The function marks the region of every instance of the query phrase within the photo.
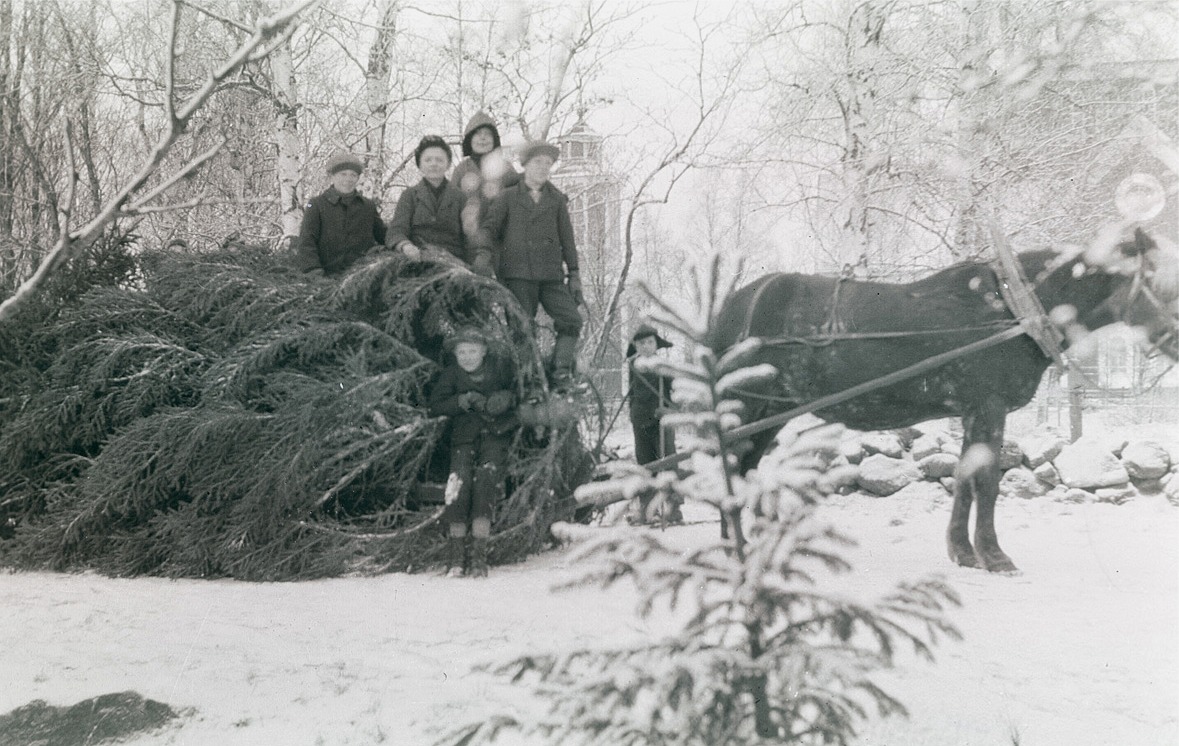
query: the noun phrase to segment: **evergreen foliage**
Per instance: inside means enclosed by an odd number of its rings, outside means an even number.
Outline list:
[[[340,281],[308,279],[283,267],[263,250],[238,247],[215,254],[153,253],[142,256],[136,280],[93,287],[73,300],[62,295],[1,327],[0,438],[0,519],[7,519],[8,538],[0,540],[0,563],[19,568],[95,569],[113,575],[157,574],[275,580],[423,567],[431,563],[443,544],[441,530],[431,531],[441,510],[419,499],[421,481],[446,479],[445,419],[428,417],[424,405],[428,384],[442,362],[442,339],[459,324],[476,323],[495,340],[494,353],[516,357],[524,378],[537,379],[539,354],[503,287],[465,271],[380,252]],[[540,438],[528,427],[515,439],[510,480],[515,490],[497,512],[491,559],[505,562],[541,548],[553,519],[572,515],[571,489],[585,476],[585,457],[575,429],[552,430]]]
[[[714,505],[728,518],[734,539],[717,539],[681,553],[658,533],[643,530],[612,532],[582,548],[570,562],[596,568],[575,584],[593,582],[606,587],[628,579],[638,588],[640,616],[665,608],[688,614],[681,630],[666,639],[628,647],[523,656],[493,670],[531,686],[550,705],[546,713],[524,722],[504,715],[465,729],[456,736],[466,744],[497,742],[500,733],[519,730],[552,744],[736,745],[758,743],[850,745],[858,723],[868,717],[905,714],[903,705],[872,682],[871,673],[891,664],[902,646],[932,660],[932,646],[942,637],[959,637],[944,611],[959,602],[953,591],[937,578],[904,584],[872,603],[822,587],[852,566],[840,555],[855,542],[823,522],[817,508],[844,475],[826,466],[838,452],[839,426],[824,426],[787,437],[756,471],[743,476],[737,470],[739,444],[723,436],[741,423],[739,405],[726,394],[773,371],[741,364],[755,341],[717,359],[703,342],[720,299],[714,262],[690,308],[678,309],[663,303],[658,320],[696,342],[693,362],[679,364],[653,363],[655,369],[676,375],[675,398],[683,411],[673,418],[695,430],[686,477],[636,470],[609,483],[586,485],[582,490],[671,493]]]

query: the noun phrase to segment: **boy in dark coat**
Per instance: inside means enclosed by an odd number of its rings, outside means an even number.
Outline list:
[[[513,430],[516,426],[514,392],[515,380],[511,365],[488,355],[488,345],[484,336],[475,329],[463,329],[447,340],[447,348],[453,351],[455,362],[442,371],[430,394],[429,411],[432,416],[450,416],[450,476],[447,483],[445,517],[448,523],[451,547],[449,566],[465,575],[487,576],[487,550],[493,506],[504,494],[507,459]]]
[[[640,370],[635,361],[642,359],[652,360],[659,349],[671,348],[672,344],[657,333],[653,327],[644,323],[637,327],[626,350],[629,372],[628,394],[636,463],[644,465],[675,453],[674,431],[661,425],[661,416],[673,406],[671,396],[673,379],[651,370]],[[645,523],[649,521],[651,497],[640,497],[636,515],[632,522]],[[671,504],[666,512],[667,522],[680,522],[683,518],[678,504]]]
[[[332,184],[323,192],[306,203],[299,237],[296,244],[298,266],[303,272],[318,275],[334,275],[342,273],[370,248],[385,245],[386,230],[375,203],[357,192],[356,186],[363,168],[358,158],[347,152],[338,152],[329,159],[326,169]]]
[[[498,247],[497,276],[518,300],[528,318],[534,318],[538,307],[542,306],[551,318],[557,335],[551,364],[553,384],[560,388],[570,384],[576,361],[578,337],[583,323],[577,307],[583,304],[578,258],[566,196],[549,182],[549,175],[560,150],[546,142],[531,143],[521,151],[520,159],[525,171],[523,180],[506,190],[490,205],[484,218],[481,239],[485,246]]]
[[[456,259],[466,265],[472,260],[466,253],[461,214],[464,197],[445,176],[452,160],[452,149],[441,137],[429,135],[422,138],[414,152],[415,162],[422,174],[422,179],[415,185],[405,190],[399,198],[388,232],[387,245],[415,260],[423,255],[436,260],[451,261]]]

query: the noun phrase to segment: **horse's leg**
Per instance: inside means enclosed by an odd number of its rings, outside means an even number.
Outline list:
[[[739,472],[743,475],[756,468],[761,458],[773,443],[777,433],[776,430],[771,429],[754,435],[736,446],[737,450],[740,454],[738,463]],[[721,510],[721,539],[730,539],[729,523],[730,519],[724,510]]]
[[[1006,409],[1002,401],[992,398],[970,409],[963,417],[964,439],[962,455],[956,474],[955,501],[947,536],[950,557],[960,565],[971,567],[980,566],[991,572],[1008,572],[1016,569],[1012,561],[999,547],[994,524],[994,510],[997,498],[1000,475],[999,457],[1004,433]],[[972,500],[977,504],[973,549],[968,538],[968,520]]]

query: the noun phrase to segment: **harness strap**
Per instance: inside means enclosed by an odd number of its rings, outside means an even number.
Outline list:
[[[799,415],[835,405],[882,387],[897,383],[943,365],[957,358],[980,351],[1025,334],[1021,327],[1015,326],[959,348],[937,354],[877,379],[865,382],[831,395],[825,396],[785,412],[743,425],[721,434],[722,442],[728,444],[774,427],[780,427]],[[653,473],[664,470],[690,457],[691,451],[671,455],[643,466]]]

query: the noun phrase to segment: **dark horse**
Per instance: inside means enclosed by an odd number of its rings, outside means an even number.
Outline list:
[[[719,315],[710,346],[718,354],[745,338],[760,337],[766,342],[749,364],[771,363],[780,374],[745,397],[750,422],[881,377],[922,360],[987,337],[1017,322],[1001,298],[996,273],[985,263],[962,263],[910,284],[864,282],[795,274],[768,274],[730,296]],[[1014,572],[1015,565],[999,546],[993,518],[1000,475],[998,456],[1007,414],[1029,403],[1050,361],[1033,339],[1024,335],[958,358],[930,371],[815,412],[821,418],[861,430],[897,428],[936,418],[961,415],[964,429],[963,456],[959,463],[947,539],[949,555],[959,565]],[[1049,316],[1065,332],[1065,346],[1084,332],[1119,322],[1143,329],[1148,340],[1173,360],[1178,354],[1175,260],[1140,229],[1133,238],[1096,257],[1093,250],[1068,255],[1048,250],[1019,255],[1019,262]],[[753,437],[753,449],[743,458],[742,469],[754,468],[776,433],[767,431]],[[973,546],[969,538],[968,522],[972,502],[978,504]]]

